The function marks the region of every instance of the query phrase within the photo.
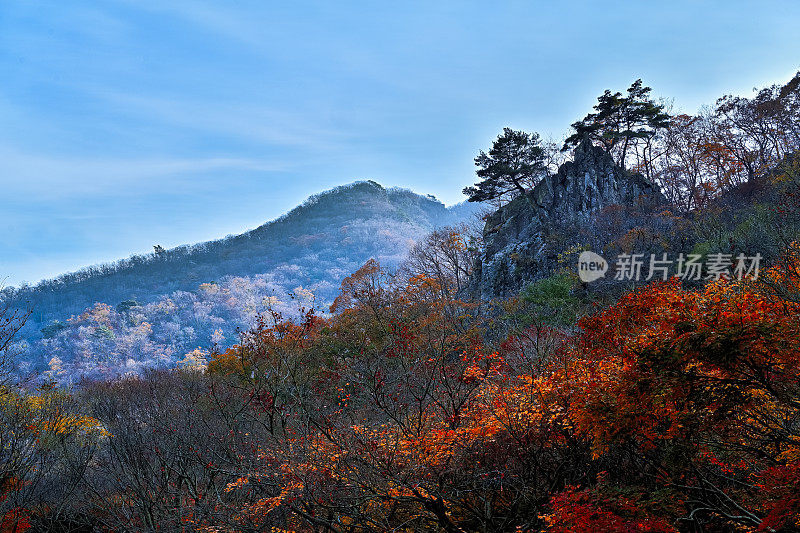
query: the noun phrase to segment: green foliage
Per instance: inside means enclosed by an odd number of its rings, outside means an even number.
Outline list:
[[[53,337],[63,330],[67,328],[67,324],[64,323],[58,320],[54,320],[49,324],[45,326],[40,330],[44,338],[48,339]]]
[[[93,335],[96,337],[103,339],[112,339],[116,337],[112,329],[105,325],[98,325],[95,329]]]
[[[116,308],[116,311],[121,314],[128,312],[133,308],[138,307],[141,305],[139,302],[134,299],[130,299],[119,303]]]
[[[698,255],[705,259],[708,255],[708,254],[712,252],[712,244],[706,241],[702,241],[695,244],[691,252],[692,255]]]
[[[576,132],[565,140],[564,150],[578,145],[585,137],[598,142],[609,152],[618,148],[618,163],[624,166],[626,156],[629,148],[637,142],[654,136],[657,130],[668,127],[670,117],[664,110],[664,106],[656,103],[649,97],[650,87],[643,86],[641,79],[637,79],[628,89],[626,97],[619,92],[613,93],[608,89],[598,98],[598,102],[594,107],[596,112],[589,114],[581,120],[570,125]]]
[[[483,180],[474,186],[463,189],[463,193],[468,196],[469,202],[480,202],[492,200],[511,194],[523,194],[532,187],[547,173],[546,154],[538,134],[504,128],[503,132],[494,142],[488,153],[481,151],[474,161],[478,169],[475,174]]]
[[[530,323],[537,319],[553,325],[562,326],[568,326],[574,323],[582,300],[573,294],[579,283],[573,274],[568,272],[561,272],[529,284],[520,292],[520,297],[525,307],[525,312],[528,316],[527,320],[522,321]]]

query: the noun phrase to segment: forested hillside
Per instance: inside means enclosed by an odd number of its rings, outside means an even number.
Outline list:
[[[42,324],[30,366],[48,369],[36,386],[17,380],[9,363],[25,314],[0,307],[0,531],[383,533],[389,531],[444,533],[499,532],[596,533],[800,532],[800,127],[800,74],[784,86],[764,89],[752,99],[720,98],[715,109],[693,119],[699,137],[685,137],[686,116],[671,116],[637,80],[626,95],[606,91],[565,144],[571,158],[552,175],[539,136],[504,129],[489,151],[475,158],[480,182],[466,191],[472,199],[504,203],[487,217],[479,239],[466,226],[431,228],[463,220],[469,206],[450,211],[434,200],[365,182],[321,194],[280,220],[237,238],[129,262],[7,295],[18,297],[61,286],[79,291],[116,280],[113,304],[97,303],[64,323]],[[623,257],[605,279],[581,277],[580,255],[587,252]],[[238,274],[218,277],[220,264]],[[138,301],[143,286],[154,301]],[[78,374],[94,378],[68,384]]]
[[[386,189],[371,180],[344,186],[314,196],[282,217],[243,234],[220,240],[163,250],[81,270],[25,288],[6,288],[2,294],[5,304],[33,311],[15,343],[20,369],[26,374],[52,369],[51,375],[63,380],[83,375],[97,377],[135,371],[145,367],[170,366],[196,348],[224,347],[238,340],[237,330],[253,327],[256,314],[268,308],[291,314],[301,306],[330,304],[342,279],[372,257],[389,267],[399,264],[413,243],[437,227],[471,221],[482,208],[479,204],[460,204],[447,209],[440,201],[398,188]]]

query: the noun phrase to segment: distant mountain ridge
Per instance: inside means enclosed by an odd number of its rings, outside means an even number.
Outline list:
[[[110,264],[97,265],[22,288],[6,288],[0,296],[7,305],[32,307],[33,312],[17,344],[24,372],[45,371],[55,356],[63,366],[76,366],[61,372],[92,375],[92,361],[98,357],[109,359],[102,374],[114,373],[123,362],[113,360],[131,349],[130,339],[118,346],[130,329],[151,330],[145,335],[139,330],[139,344],[152,344],[145,352],[159,352],[157,364],[171,364],[190,349],[235,341],[235,327],[249,327],[256,313],[269,305],[290,312],[297,299],[313,297],[318,305],[332,300],[342,279],[372,257],[388,267],[398,265],[414,242],[434,229],[468,220],[483,208],[478,204],[459,204],[449,208],[432,197],[397,188],[386,188],[373,181],[360,181],[317,194],[279,218],[244,233],[222,239],[132,257]],[[132,350],[135,368],[148,355]],[[216,302],[212,296],[227,291],[228,300]],[[158,306],[175,309],[161,317],[156,311]],[[73,365],[83,356],[83,364]]]

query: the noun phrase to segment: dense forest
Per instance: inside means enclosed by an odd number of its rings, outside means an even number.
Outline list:
[[[414,242],[442,225],[473,224],[485,206],[464,203],[447,208],[435,199],[397,188],[386,189],[372,181],[358,182],[318,194],[280,218],[245,233],[217,241],[169,249],[156,246],[154,253],[93,267],[41,282],[31,287],[7,287],[0,295],[4,305],[31,313],[14,343],[20,375],[34,377],[46,371],[48,376],[66,384],[85,377],[98,378],[138,372],[143,368],[173,366],[189,352],[228,347],[238,339],[238,331],[254,327],[257,314],[269,308],[291,314],[300,306],[327,305],[334,299],[341,279],[372,257],[388,267],[398,266]]]
[[[548,232],[544,244],[561,249],[561,257],[511,296],[482,300],[473,275],[488,256],[481,243],[504,226],[521,224],[514,216],[491,218],[481,234],[464,225],[441,227],[421,238],[388,268],[381,257],[369,258],[342,279],[327,309],[297,290],[292,310],[268,302],[249,328],[227,346],[185,353],[175,368],[143,368],[124,376],[59,386],[56,367],[34,391],[19,385],[10,360],[0,392],[0,531],[281,531],[347,533],[396,531],[465,532],[800,532],[800,131],[800,74],[786,84],[762,89],[751,98],[725,97],[698,116],[676,115],[638,80],[624,93],[607,91],[566,140],[565,151],[602,149],[620,169],[656,185],[661,206],[618,205],[591,212],[592,243]],[[465,191],[473,201],[540,205],[531,189],[551,176],[552,151],[535,134],[505,130],[476,160],[480,181]],[[587,283],[577,278],[574,257],[586,250],[725,255],[724,269],[699,271],[696,278]],[[110,340],[139,305],[99,306],[75,320]],[[15,337],[29,318],[24,308],[7,307],[0,319],[0,350],[12,358]],[[235,278],[224,282],[201,278],[202,303],[218,298],[235,307],[248,301],[235,295]],[[732,276],[738,251],[764,257],[762,271]],[[333,201],[329,211],[345,210],[332,194],[311,202]],[[405,231],[389,222],[372,230]]]

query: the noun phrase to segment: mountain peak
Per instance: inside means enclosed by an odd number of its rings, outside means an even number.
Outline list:
[[[438,227],[464,222],[482,206],[473,204],[450,210],[437,200],[400,188],[387,188],[370,179],[336,187],[313,196],[284,215],[253,230],[219,240],[173,248],[89,268],[41,282],[38,286],[3,291],[0,297],[13,307],[34,307],[34,311],[21,334],[18,350],[25,371],[45,371],[49,360],[57,356],[73,375],[95,375],[102,370],[110,375],[131,370],[127,365],[159,366],[200,346],[225,345],[237,340],[236,329],[248,330],[266,301],[272,309],[288,314],[296,311],[295,303],[302,300],[303,305],[326,305],[336,296],[341,280],[373,257],[389,269],[398,265],[416,241]],[[123,352],[129,355],[128,361],[114,359]],[[141,353],[122,346],[142,346]]]

